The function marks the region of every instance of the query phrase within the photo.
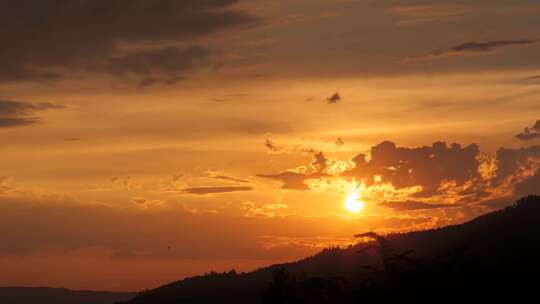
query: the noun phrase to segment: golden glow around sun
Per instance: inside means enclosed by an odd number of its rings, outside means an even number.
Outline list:
[[[361,212],[364,208],[365,204],[362,200],[361,202],[361,197],[360,192],[356,185],[357,184],[353,184],[350,191],[345,200],[344,206],[346,210],[352,213],[357,213]]]

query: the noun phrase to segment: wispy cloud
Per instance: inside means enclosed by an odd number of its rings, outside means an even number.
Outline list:
[[[0,128],[18,127],[32,125],[40,123],[41,119],[35,115],[38,113],[53,109],[61,109],[65,106],[49,103],[34,103],[9,100],[0,100]]]
[[[537,42],[536,40],[523,39],[519,40],[499,40],[483,42],[466,42],[451,48],[450,50],[444,51],[434,52],[428,55],[429,58],[434,59],[455,56],[461,56],[469,54],[480,54],[491,53],[497,49],[506,47],[528,45],[533,44]]]
[[[528,77],[523,80],[527,81],[536,80],[540,80],[540,75],[536,75],[534,76]]]
[[[438,204],[430,203],[419,201],[408,200],[406,201],[385,201],[379,204],[379,205],[383,207],[392,209],[396,211],[408,211],[421,210],[438,209],[442,208],[461,207],[457,204]]]
[[[78,1],[62,0],[43,0],[29,5],[25,2],[1,2],[0,7],[0,18],[4,23],[4,29],[0,33],[0,39],[11,42],[4,45],[0,58],[0,81],[41,80],[49,80],[61,78],[75,72],[96,73],[132,73],[141,81],[139,85],[150,85],[159,81],[169,82],[182,76],[192,68],[198,67],[197,62],[207,58],[207,50],[196,46],[188,47],[194,43],[194,39],[219,30],[253,25],[259,22],[259,18],[237,8],[234,0],[201,1],[195,0],[112,1],[108,0]],[[27,20],[38,15],[44,17],[38,22],[22,24],[19,20]],[[159,42],[159,48],[148,47],[147,41]],[[179,42],[186,46],[185,50],[178,48]],[[32,37],[32,39],[20,39],[20,37]]]
[[[278,181],[282,183],[282,189],[295,190],[309,190],[309,186],[305,182],[309,180],[319,179],[328,175],[320,173],[306,174],[297,172],[289,171],[279,173],[275,174],[257,174],[258,177],[270,179]]]
[[[269,138],[267,138],[264,143],[264,146],[269,150],[272,152],[278,152],[282,150],[284,148],[282,147],[277,145]]]
[[[239,183],[249,183],[249,181],[242,179],[230,176],[222,175],[217,175],[212,177],[215,179],[229,181],[231,181]]]
[[[537,40],[525,39],[520,39],[516,40],[497,40],[482,42],[470,41],[472,42],[466,42],[455,46],[447,50],[439,51],[435,51],[414,57],[408,57],[401,61],[403,63],[408,63],[420,61],[433,60],[455,57],[461,57],[471,55],[485,55],[490,54],[499,49],[510,47],[525,46],[537,43]]]
[[[539,120],[531,127],[526,127],[523,132],[519,133],[515,136],[515,138],[523,141],[529,141],[534,140],[540,138],[540,120]]]
[[[396,24],[399,26],[409,26],[431,22],[450,21],[455,21],[474,10],[471,6],[459,4],[426,4],[422,5],[397,5],[388,9],[387,12],[393,15],[399,16],[401,20]]]
[[[341,95],[337,92],[331,96],[326,99],[329,104],[336,104],[342,100],[342,99]]]
[[[183,189],[183,192],[190,194],[200,195],[215,194],[225,193],[238,192],[243,192],[250,191],[254,190],[254,188],[249,186],[222,186],[218,187],[196,187]]]
[[[257,174],[258,177],[270,179],[278,181],[282,183],[282,189],[295,190],[309,190],[309,187],[306,183],[307,181],[320,179],[326,177],[332,177],[327,172],[329,160],[322,152],[318,152],[313,155],[313,161],[306,167],[304,172],[300,172],[291,170],[286,171],[275,174]]]

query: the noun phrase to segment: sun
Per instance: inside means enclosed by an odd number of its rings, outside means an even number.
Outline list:
[[[356,186],[354,185],[353,185],[350,192],[349,193],[346,198],[345,201],[344,205],[345,209],[352,213],[357,213],[361,212],[364,208],[365,207],[365,203],[360,200],[361,197],[359,192]]]

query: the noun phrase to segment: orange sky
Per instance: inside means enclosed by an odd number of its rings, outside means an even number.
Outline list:
[[[531,0],[502,1],[352,0],[236,1],[232,0],[131,2],[122,0],[83,2],[45,0],[0,4],[0,17],[7,23],[0,37],[11,42],[0,51],[0,251],[0,285],[68,287],[78,289],[139,290],[212,270],[251,270],[260,266],[302,258],[328,246],[351,244],[353,234],[368,231],[389,232],[431,228],[461,222],[506,205],[515,198],[539,190],[540,131],[538,98],[540,87],[539,3]],[[365,208],[356,214],[345,208],[345,200],[355,186]]]

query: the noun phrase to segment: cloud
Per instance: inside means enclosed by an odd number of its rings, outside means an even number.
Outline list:
[[[540,195],[540,145],[517,149],[512,149],[502,148],[497,151],[496,156],[496,161],[497,167],[494,175],[489,181],[491,185],[505,188],[509,190],[509,194],[517,198],[528,195],[535,194]]]
[[[540,75],[536,75],[534,76],[528,77],[524,79],[525,81],[538,80],[540,79]]]
[[[390,12],[390,13],[402,16],[419,18],[434,17],[460,16],[466,13],[471,11],[471,7],[466,5],[458,4],[442,4],[435,4],[413,5],[399,5],[393,6],[386,11]]]
[[[17,2],[3,1],[0,5],[0,17],[4,25],[0,33],[0,40],[10,42],[5,43],[0,54],[0,81],[37,80],[50,80],[60,78],[71,72],[87,72],[110,73],[118,72],[118,63],[125,63],[129,72],[140,74],[147,72],[149,65],[157,65],[152,71],[165,73],[159,77],[171,78],[170,72],[174,69],[174,76],[187,71],[186,66],[196,68],[189,63],[205,55],[196,47],[175,50],[175,46],[192,44],[193,39],[219,30],[251,25],[259,19],[233,7],[237,0],[186,0],[182,1],[170,0],[137,1],[123,0],[95,0],[91,1],[47,0],[40,1],[22,0]],[[147,45],[160,45],[163,49],[151,50],[145,49]],[[171,68],[165,68],[166,64],[171,64]]]
[[[336,239],[335,235],[328,235],[328,224],[334,225],[346,238],[358,231],[358,223],[334,217],[323,216],[319,217],[281,216],[288,206],[282,203],[259,204],[246,203],[228,213],[194,213],[177,203],[165,203],[156,208],[139,208],[150,202],[145,198],[135,198],[128,208],[119,201],[108,204],[90,204],[63,197],[26,195],[18,197],[0,197],[0,256],[24,257],[29,254],[40,254],[49,250],[57,250],[64,253],[84,249],[97,248],[109,253],[111,258],[122,259],[149,259],[153,260],[186,259],[204,260],[209,259],[249,259],[253,260],[303,257],[313,253],[323,244],[332,245],[319,239]],[[417,225],[425,222],[426,217],[368,217],[364,220],[368,228],[377,225],[383,226],[388,230],[410,230]],[[299,238],[297,227],[305,227],[300,237],[313,239],[309,244],[273,244],[269,246],[266,238]],[[33,225],[21,225],[22,219]]]
[[[131,200],[132,204],[136,207],[134,208],[138,208],[141,210],[148,210],[158,208],[165,206],[166,202],[159,200],[150,200],[143,197],[133,197]]]
[[[534,132],[536,131],[532,132],[529,128],[525,128],[523,132],[516,135],[515,138],[516,138],[523,141],[528,141],[536,139],[540,137],[540,133]]]
[[[425,146],[416,148],[398,147],[392,142],[386,141],[371,148],[369,161],[366,155],[359,154],[351,160],[356,164],[354,168],[343,173],[344,177],[353,177],[359,180],[364,180],[368,184],[372,183],[374,176],[380,176],[382,182],[388,182],[398,189],[416,186],[422,186],[422,191],[416,195],[429,196],[436,194],[443,181],[452,181],[460,187],[470,180],[479,177],[478,168],[479,147],[475,143],[464,148],[458,144],[453,144],[449,146],[444,142],[438,142],[430,146]]]
[[[276,145],[271,139],[267,138],[265,141],[264,146],[269,150],[273,152],[278,152],[282,150],[283,148]]]
[[[514,183],[520,179],[531,175],[537,168],[540,161],[540,146],[536,145],[530,147],[518,149],[500,148],[496,153],[495,159],[497,166],[494,177],[489,181],[495,185],[499,185],[505,183]]]
[[[431,4],[409,5],[396,5],[391,7],[386,11],[392,14],[401,17],[401,19],[398,23],[398,26],[407,26],[439,21],[451,21],[456,20],[473,11],[472,7],[464,4],[446,4]]]
[[[242,179],[234,177],[223,175],[217,175],[212,177],[215,179],[222,180],[231,181],[239,183],[249,183],[249,181]]]
[[[109,201],[105,204],[93,204],[58,195],[39,195],[27,193],[0,197],[0,256],[24,257],[29,254],[40,254],[51,251],[64,253],[84,249],[99,249],[118,259],[150,259],[154,260],[177,259],[249,259],[258,260],[265,259],[296,258],[309,255],[321,246],[332,246],[331,242],[321,240],[348,238],[353,234],[374,227],[381,232],[412,230],[431,228],[442,223],[433,217],[424,215],[407,216],[399,215],[369,216],[362,217],[362,227],[358,227],[358,221],[345,220],[337,216],[305,216],[284,214],[289,206],[281,201],[268,204],[247,203],[226,205],[228,209],[218,213],[206,212],[194,212],[176,201],[160,202],[144,197],[133,197],[130,204],[120,201]],[[312,239],[309,243],[281,245],[279,240],[299,238]],[[333,231],[342,231],[341,235],[329,232],[328,226]],[[21,219],[32,225],[21,225]],[[276,241],[269,244],[267,237]]]
[[[326,177],[330,177],[331,175],[327,173],[329,161],[323,152],[318,152],[313,155],[313,160],[305,170],[305,172],[299,172],[290,170],[275,174],[257,174],[258,177],[276,180],[282,183],[282,189],[295,190],[309,190],[309,186],[305,183],[309,180],[314,180]]]
[[[261,246],[258,241],[258,234],[264,234],[266,228],[252,229],[261,223],[261,219],[254,219],[211,214],[193,214],[176,204],[169,204],[156,209],[145,209],[138,206],[148,204],[147,200],[141,198],[134,200],[133,208],[115,207],[106,205],[86,204],[69,199],[54,197],[35,197],[30,195],[13,198],[0,198],[0,236],[3,240],[0,244],[0,256],[23,256],[27,254],[43,252],[50,249],[59,249],[66,251],[90,248],[100,248],[108,250],[113,258],[153,259],[260,259],[269,257],[290,256],[285,250],[269,250]],[[271,221],[270,225],[276,230],[280,223]],[[21,219],[33,224],[21,226]]]
[[[106,182],[94,187],[89,188],[90,191],[106,192],[121,191],[130,191],[139,190],[144,187],[144,183],[136,180],[136,179],[130,176],[113,176]]]
[[[498,40],[500,41],[478,42],[472,42],[464,43],[451,49],[453,50],[451,51],[458,52],[472,51],[477,52],[489,52],[496,48],[515,45],[524,45],[529,44],[536,43],[536,40]]]
[[[453,204],[438,204],[428,203],[420,201],[406,200],[408,201],[385,201],[379,204],[380,206],[392,209],[396,211],[407,211],[422,210],[435,209],[455,207],[459,207],[459,205]]]
[[[526,127],[523,132],[516,135],[515,138],[524,141],[529,141],[534,140],[540,138],[540,120],[539,120],[531,127]]]
[[[295,190],[309,190],[309,186],[305,182],[309,180],[319,179],[328,175],[320,173],[307,174],[290,171],[286,171],[276,174],[258,174],[257,176],[259,177],[271,179],[278,181],[282,183],[282,189]]]
[[[482,42],[466,42],[454,47],[449,50],[440,52],[435,52],[431,53],[428,57],[433,59],[454,56],[460,56],[468,54],[481,53],[488,53],[492,52],[496,49],[510,46],[527,45],[536,43],[538,41],[534,40],[523,39],[521,40],[501,40]]]
[[[6,195],[11,193],[15,190],[15,186],[13,184],[12,178],[3,176],[0,176],[0,196],[2,195]]]
[[[535,121],[537,122],[532,126],[532,130],[533,129],[538,132],[540,132],[540,120]]]
[[[538,195],[540,195],[540,170],[537,170],[534,175],[516,184],[515,189],[515,195],[519,197],[525,196],[533,194]]]
[[[52,109],[61,109],[63,106],[50,103],[32,103],[19,101],[5,100],[0,100],[0,128],[18,127],[32,125],[42,122],[39,118],[34,115],[38,112],[43,112]]]
[[[112,74],[121,76],[134,75],[142,77],[140,84],[141,87],[149,86],[158,83],[173,84],[182,79],[182,75],[186,72],[209,65],[209,51],[200,47],[193,46],[185,49],[181,49],[174,47],[168,47],[155,50],[142,51],[111,58],[108,69]]]
[[[278,203],[270,204],[266,204],[261,206],[257,206],[253,203],[248,201],[243,203],[242,209],[245,213],[244,212],[244,216],[249,217],[255,217],[259,216],[270,217],[274,217],[280,215],[284,215],[279,212],[290,207],[286,204]]]
[[[222,186],[218,187],[196,187],[183,189],[183,192],[190,194],[200,195],[215,194],[225,193],[238,192],[252,191],[254,188],[249,186]]]
[[[335,104],[342,100],[342,98],[338,92],[337,92],[331,96],[327,98],[327,102],[330,104]]]
[[[465,146],[456,143],[448,145],[444,142],[436,142],[430,146],[410,147],[398,147],[394,142],[386,141],[372,147],[368,154],[361,153],[346,161],[329,159],[321,152],[316,152],[311,163],[273,174],[260,174],[256,176],[281,182],[281,189],[305,191],[315,189],[319,186],[329,187],[337,191],[343,191],[343,185],[350,187],[349,183],[354,182],[361,190],[363,199],[381,206],[401,211],[434,209],[469,205],[499,198],[536,193],[530,191],[540,186],[534,176],[540,172],[540,145],[519,149],[500,148],[495,154],[481,153],[476,143]],[[329,183],[310,183],[317,180]],[[533,128],[540,128],[540,121]]]
[[[312,168],[314,169],[316,173],[324,173],[327,171],[328,165],[328,159],[324,154],[323,152],[318,152],[313,156],[313,160],[311,164]]]

